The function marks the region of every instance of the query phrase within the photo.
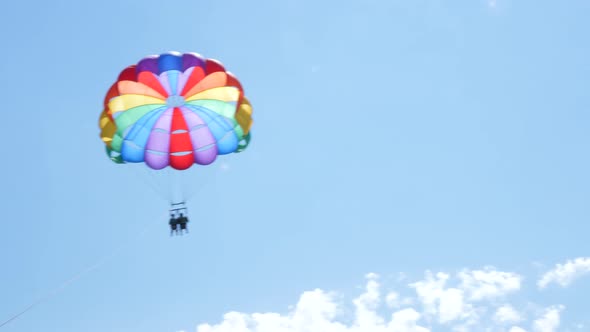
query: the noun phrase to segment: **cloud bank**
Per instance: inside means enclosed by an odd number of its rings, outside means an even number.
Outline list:
[[[531,302],[514,299],[523,287],[524,277],[517,273],[500,271],[493,267],[485,267],[477,270],[465,269],[456,273],[426,271],[421,279],[409,282],[396,281],[393,286],[382,284],[380,276],[374,273],[366,274],[364,291],[355,298],[347,302],[339,300],[338,295],[319,289],[304,292],[291,310],[284,312],[251,313],[231,312],[224,314],[221,322],[210,324],[204,323],[197,326],[197,332],[419,332],[442,331],[464,332],[471,331],[504,332],[554,332],[564,328],[561,315],[567,308],[561,304],[540,305]],[[537,282],[537,286],[542,288],[553,282],[563,286],[590,272],[590,258],[578,258],[557,266],[543,275]],[[583,324],[571,325],[578,328]]]
[[[538,282],[537,285],[541,288],[546,288],[550,283],[555,283],[563,287],[569,286],[574,280],[590,273],[590,257],[581,257],[572,260],[568,260],[565,264],[557,264],[555,268],[545,273]]]

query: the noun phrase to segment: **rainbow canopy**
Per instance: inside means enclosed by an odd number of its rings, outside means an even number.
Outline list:
[[[105,143],[108,156],[116,163],[144,163],[152,169],[161,169],[169,166],[178,170],[184,170],[195,164],[206,165],[211,164],[218,155],[244,151],[250,140],[250,128],[252,124],[252,107],[244,95],[243,88],[235,76],[225,70],[222,64],[212,59],[206,59],[195,53],[169,53],[147,57],[123,70],[116,81],[108,91],[104,100],[104,109],[100,117],[101,138]]]

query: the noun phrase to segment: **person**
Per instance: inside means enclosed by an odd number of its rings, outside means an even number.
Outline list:
[[[178,228],[177,230],[178,222],[177,218],[175,218],[173,213],[171,213],[171,217],[169,222],[171,229],[170,235],[173,235],[173,231],[174,232],[178,233]]]
[[[188,233],[187,225],[188,221],[188,218],[183,215],[183,213],[180,213],[180,215],[178,219],[178,223],[180,224],[181,234],[184,230],[185,231]]]

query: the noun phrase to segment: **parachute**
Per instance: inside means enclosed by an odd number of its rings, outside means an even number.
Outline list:
[[[186,53],[170,52],[162,54],[145,57],[136,64],[125,68],[108,91],[104,99],[104,106],[99,120],[100,136],[105,145],[107,156],[116,164],[142,163],[153,170],[164,170],[170,168],[176,171],[184,171],[195,165],[210,165],[216,160],[218,155],[243,152],[250,144],[250,129],[252,125],[252,106],[245,96],[242,86],[236,77],[225,69],[219,61],[205,58],[195,53]],[[171,202],[173,206],[184,202]]]

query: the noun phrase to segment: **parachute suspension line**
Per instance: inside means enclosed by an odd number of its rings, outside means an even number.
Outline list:
[[[173,179],[172,183],[174,187],[174,199],[178,202],[186,202],[186,198],[184,194],[184,187],[186,187],[186,185],[183,181],[181,171],[172,171],[175,173],[173,175]]]
[[[137,165],[137,167],[141,169],[139,172],[132,172],[140,181],[146,183],[154,193],[164,200],[168,199],[162,192],[162,188],[159,188],[158,183],[154,175],[152,170],[142,165]],[[141,173],[144,175],[139,174],[137,173]]]
[[[141,167],[141,177],[143,181],[147,183],[152,190],[162,199],[171,203],[177,200],[177,191],[175,181],[175,175],[178,171],[175,170],[170,167],[158,170],[154,170],[147,167]]]
[[[199,193],[208,185],[212,182],[215,182],[220,172],[223,172],[223,166],[217,165],[209,165],[205,167],[198,165],[196,165],[191,168],[193,173],[189,180],[195,180],[190,182],[183,186],[184,191],[183,191],[185,199],[188,200],[192,199],[195,195]]]
[[[167,167],[165,171],[165,178],[167,179],[166,183],[166,187],[168,199],[170,203],[171,204],[178,203],[176,200],[175,189],[176,185],[175,184],[175,169],[174,171],[171,167]]]
[[[183,178],[177,171],[176,178],[177,188],[179,195],[179,197],[182,202],[186,202],[187,198],[186,197],[186,191],[187,183],[185,183]]]
[[[167,193],[167,189],[164,181],[160,178],[162,174],[156,173],[159,172],[166,172],[166,170],[154,170],[147,168],[145,169],[147,176],[152,182],[154,185],[155,190],[161,198],[163,198],[165,201],[169,199],[169,195]]]
[[[155,224],[161,220],[161,218],[157,218],[152,223],[148,223],[135,237],[130,240],[128,239],[110,252],[108,252],[95,262],[74,275],[50,291],[40,297],[17,313],[5,320],[0,322],[0,329],[20,317],[37,306],[51,299],[59,294],[72,284],[87,274],[97,269],[114,257],[121,257],[120,252],[127,247],[130,247],[136,241],[145,235]]]
[[[159,186],[161,192],[165,197],[165,201],[170,201],[173,193],[170,182],[171,171],[171,167],[167,167],[163,169],[156,171],[151,171],[151,175]]]
[[[157,195],[162,196],[162,194],[159,189],[157,183],[153,177],[153,176],[149,170],[142,170],[146,175],[146,182],[152,191],[154,191]]]
[[[133,173],[155,193],[162,199],[170,204],[186,202],[214,180],[220,172],[224,172],[224,166],[218,166],[200,167],[200,165],[194,165],[188,169],[184,170],[177,170],[169,166],[159,170],[154,170],[142,165],[133,165],[139,168]]]
[[[187,180],[177,175],[178,187],[180,191],[181,199],[184,203],[185,202],[190,198],[188,197],[187,196],[187,191],[188,187],[192,187],[191,184],[187,183],[183,183],[185,182],[182,180]],[[179,175],[181,174],[176,174]]]
[[[194,184],[191,182],[192,183],[184,184],[182,187],[182,192],[183,198],[186,202],[187,201],[192,198],[192,197],[197,189],[194,188],[198,188],[198,186]]]

